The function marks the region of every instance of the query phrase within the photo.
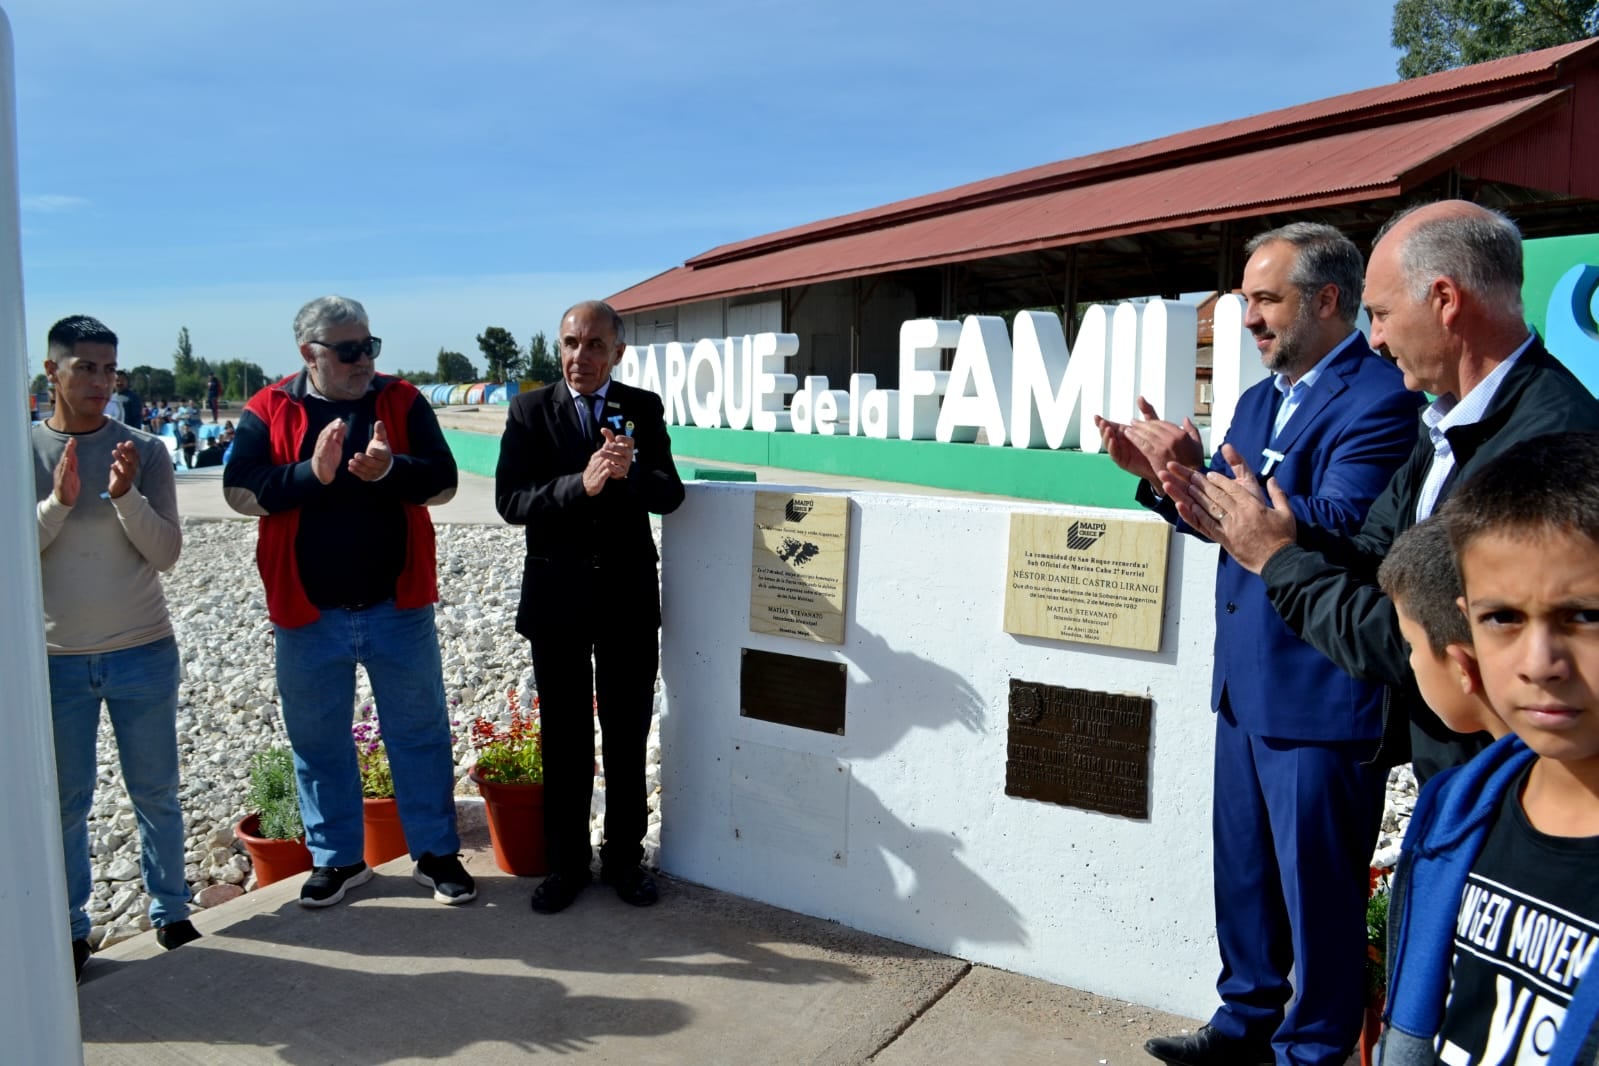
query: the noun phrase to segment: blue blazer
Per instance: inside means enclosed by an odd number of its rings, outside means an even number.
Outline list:
[[[1270,471],[1290,498],[1296,520],[1347,534],[1359,529],[1369,507],[1416,445],[1421,394],[1406,391],[1398,368],[1372,351],[1362,336],[1355,336],[1324,369],[1289,421],[1274,450],[1286,456]],[[1224,698],[1240,728],[1253,735],[1308,741],[1354,741],[1382,736],[1382,687],[1354,680],[1288,628],[1267,597],[1264,582],[1223,553],[1217,567],[1212,709],[1220,709]],[[1242,394],[1226,439],[1259,472],[1282,398],[1270,376]],[[1139,499],[1176,523],[1180,532],[1199,535],[1178,519],[1170,501],[1159,500],[1140,482]],[[1231,477],[1219,447],[1209,467]]]

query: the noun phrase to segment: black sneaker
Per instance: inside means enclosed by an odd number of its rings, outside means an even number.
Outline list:
[[[75,971],[75,979],[80,980],[86,964],[93,952],[92,948],[87,939],[74,939],[72,943],[72,948]]]
[[[200,938],[201,935],[189,920],[182,919],[157,928],[156,939],[163,948],[170,951]]]
[[[315,908],[331,906],[341,901],[347,890],[366,883],[373,875],[373,870],[363,862],[342,866],[316,866],[302,886],[299,901],[301,906]]]
[[[444,904],[460,904],[472,901],[476,896],[474,879],[466,872],[457,855],[436,856],[429,852],[419,857],[414,867],[413,880],[434,890],[434,900]]]

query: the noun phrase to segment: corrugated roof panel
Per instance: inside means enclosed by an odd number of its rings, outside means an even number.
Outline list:
[[[1473,95],[1503,91],[1519,83],[1530,86],[1560,79],[1563,64],[1579,56],[1586,63],[1599,54],[1599,37],[1359,91],[1032,168],[857,212],[719,246],[688,260],[686,265],[695,266],[819,236],[836,229],[847,229],[972,200],[1025,191],[1028,185],[1091,177],[1096,170],[1155,165],[1162,159],[1243,139],[1259,139],[1298,128],[1308,133],[1317,125],[1365,115],[1367,123],[1391,120],[1396,110],[1470,103]]]
[[[1123,234],[1260,214],[1267,211],[1348,202],[1398,193],[1403,182],[1420,182],[1447,167],[1462,148],[1506,136],[1554,106],[1564,93],[1557,91],[1464,111],[1269,147],[1012,200],[1006,200],[789,246],[750,257],[665,272],[611,298],[618,310],[632,311],[734,294],[1098,240]]]

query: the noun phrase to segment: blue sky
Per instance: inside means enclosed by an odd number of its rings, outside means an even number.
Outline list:
[[[168,366],[179,327],[188,326],[200,356],[250,359],[277,373],[298,365],[289,323],[303,301],[334,291],[366,304],[388,369],[431,369],[440,345],[481,360],[474,337],[488,325],[508,327],[523,344],[575,300],[609,294],[719,244],[1043,163],[1395,80],[1390,0],[1264,6],[1224,17],[1213,6],[1158,0],[1115,4],[853,0],[566,4],[508,0],[303,2],[67,0],[1,0],[15,37],[25,291],[31,363],[38,368],[49,323],[68,313],[95,313],[122,336],[121,363]]]

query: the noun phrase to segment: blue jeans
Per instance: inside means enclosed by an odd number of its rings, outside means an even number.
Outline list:
[[[371,680],[383,740],[393,775],[398,811],[411,856],[456,854],[460,847],[455,825],[453,755],[433,606],[400,610],[391,601],[363,610],[321,608],[318,621],[295,629],[275,626],[277,679],[284,722],[292,748],[306,838],[316,866],[346,866],[362,861],[364,838],[361,787],[352,730],[356,663],[364,665]]]
[[[97,775],[96,740],[102,701],[106,706],[115,736],[123,779],[133,805],[139,829],[141,870],[144,886],[152,898],[149,917],[157,928],[187,917],[190,896],[184,875],[184,836],[179,796],[179,763],[175,722],[180,674],[179,652],[171,636],[144,645],[108,653],[50,655],[48,661],[57,778],[72,938],[86,939],[91,927],[85,909],[93,888],[87,820]]]

